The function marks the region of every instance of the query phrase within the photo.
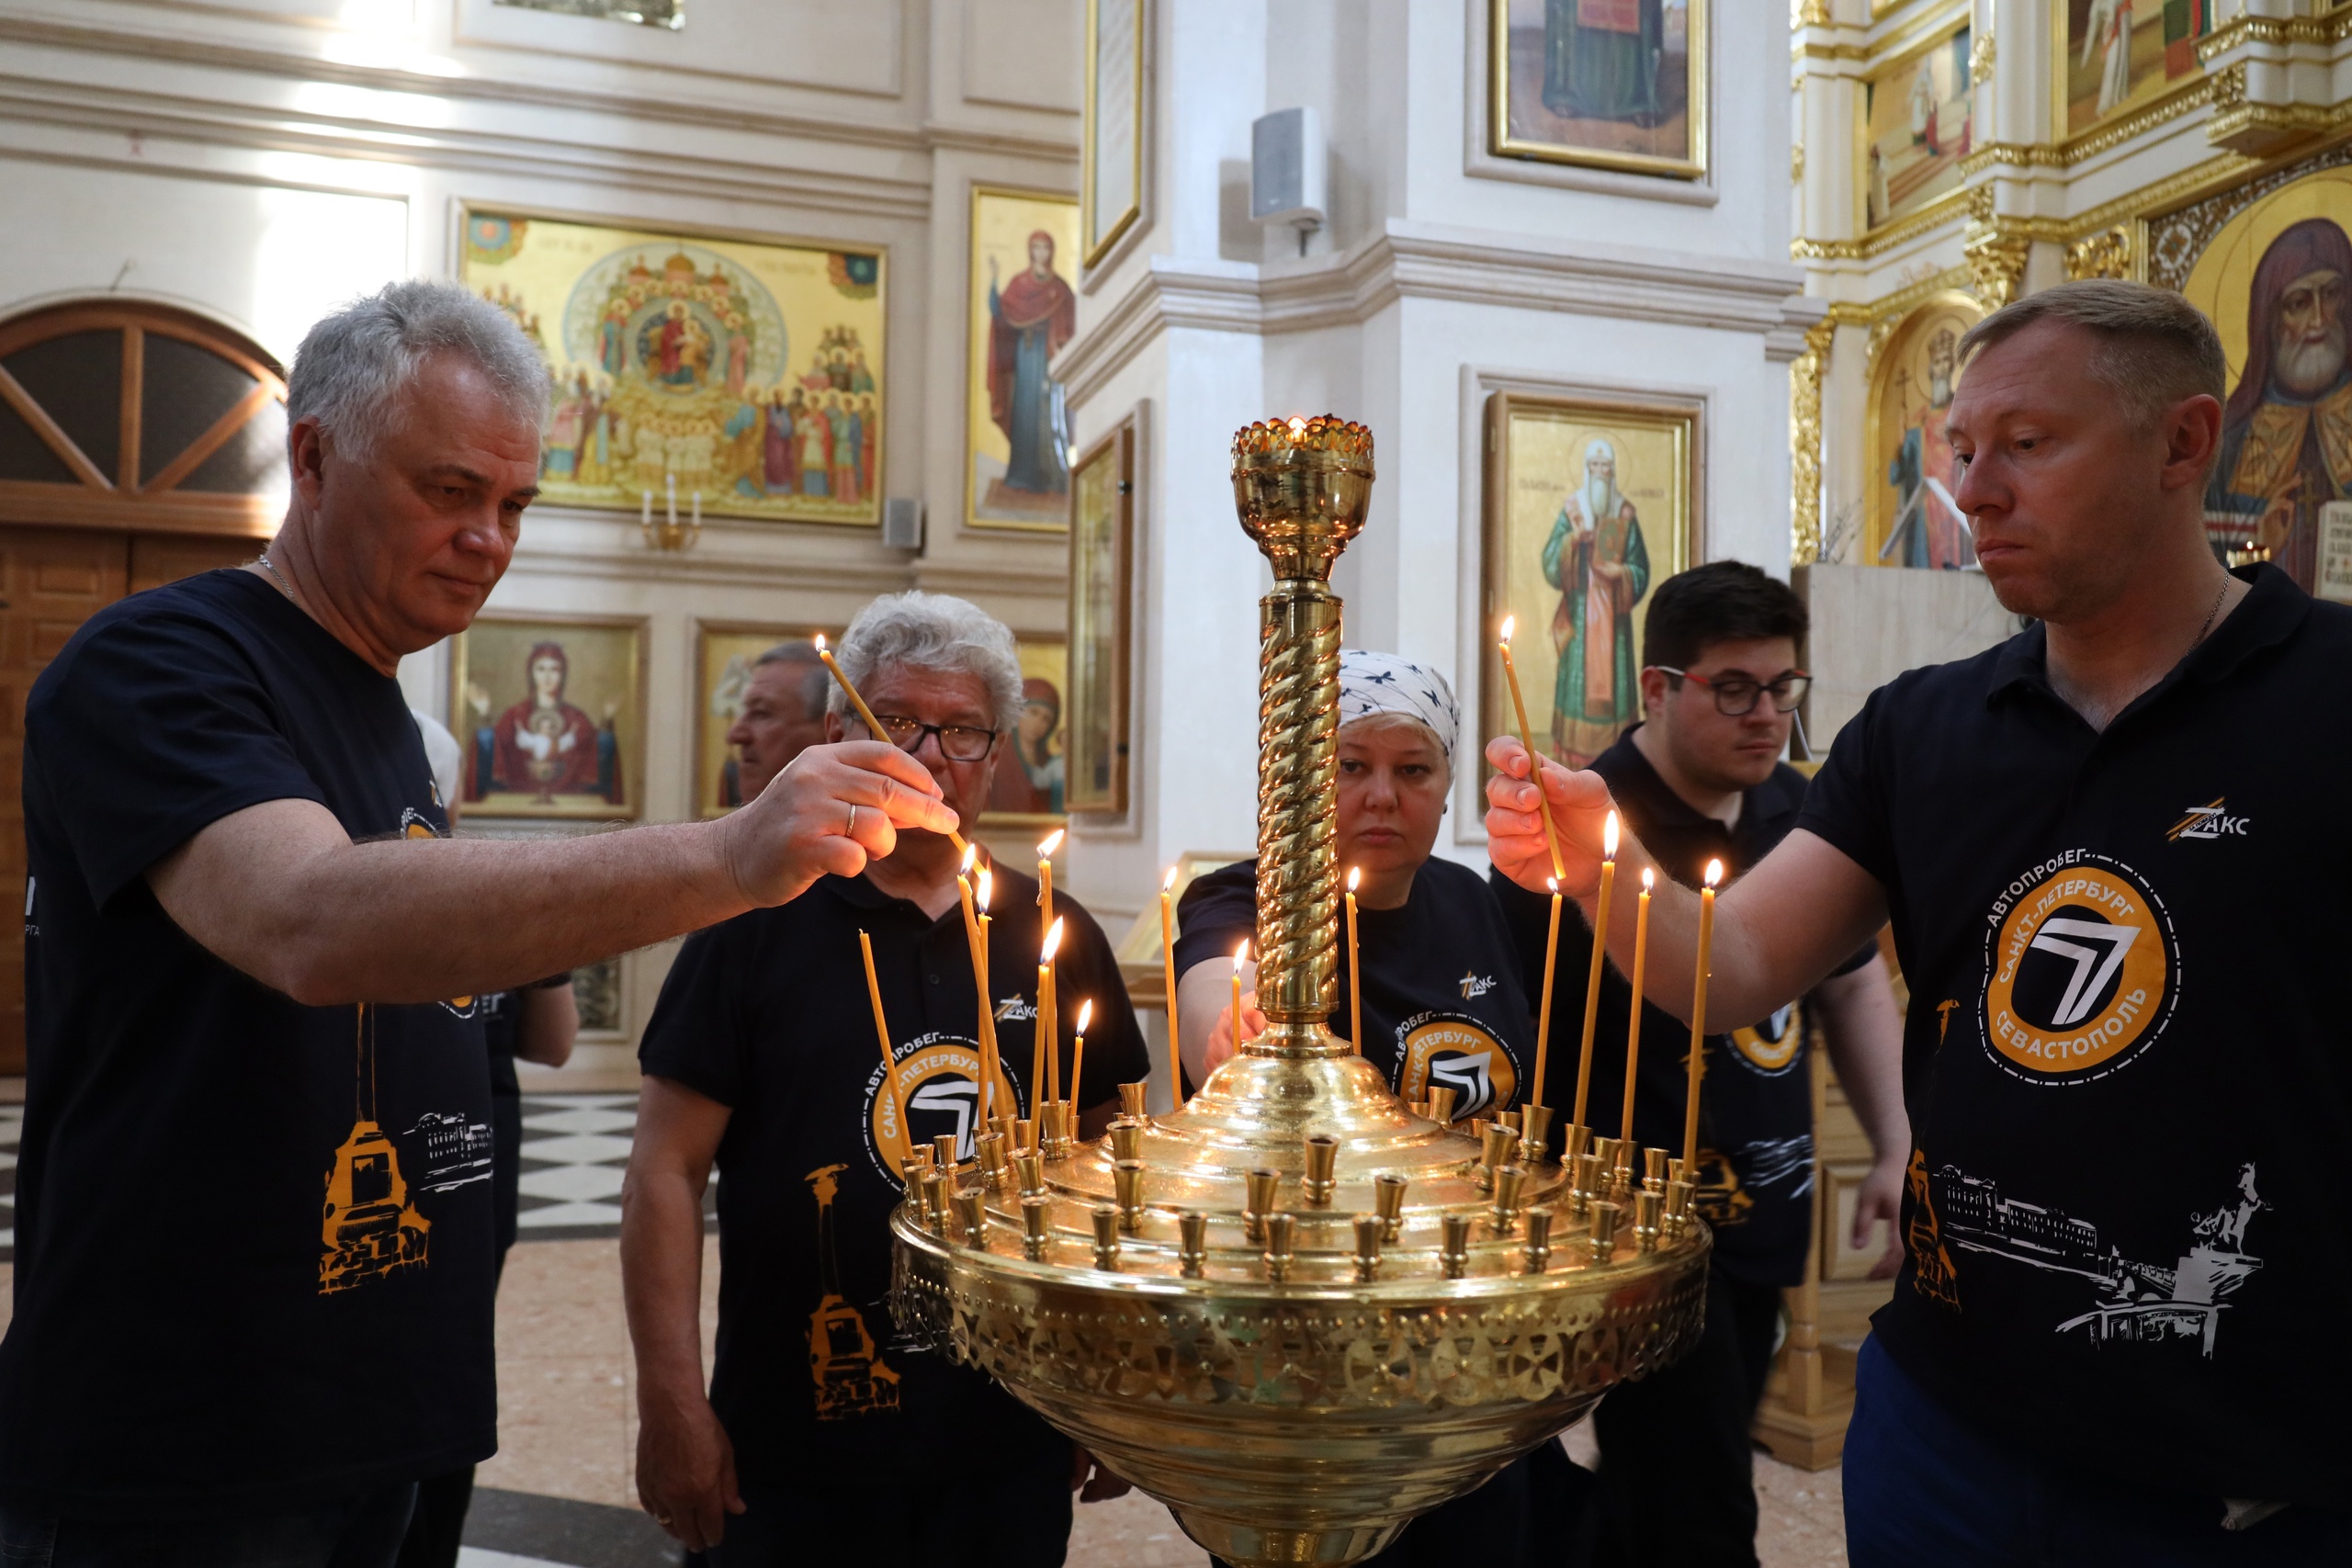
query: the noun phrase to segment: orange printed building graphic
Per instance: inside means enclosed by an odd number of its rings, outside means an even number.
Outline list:
[[[811,1184],[818,1205],[822,1293],[811,1318],[808,1338],[817,1418],[831,1420],[898,1409],[899,1376],[885,1363],[861,1314],[841,1292],[831,1209],[843,1165],[834,1163],[809,1173],[805,1179]]]
[[[1907,1181],[1915,1207],[1906,1243],[1913,1262],[1915,1288],[1931,1299],[1958,1311],[1961,1305],[1956,1291],[1956,1270],[1943,1242],[1934,1208],[1924,1151],[1915,1147],[1908,1168]]]
[[[348,1290],[402,1268],[426,1264],[430,1224],[411,1203],[408,1185],[400,1169],[397,1148],[377,1122],[374,1032],[367,1006],[357,1009],[357,1102],[355,1124],[335,1153],[326,1179],[320,1282],[322,1294]]]

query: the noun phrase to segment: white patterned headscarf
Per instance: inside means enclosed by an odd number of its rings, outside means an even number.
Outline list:
[[[1392,654],[1357,649],[1342,649],[1340,656],[1340,716],[1341,725],[1375,716],[1395,716],[1414,719],[1432,732],[1451,766],[1459,728],[1458,705],[1449,683],[1440,671]]]

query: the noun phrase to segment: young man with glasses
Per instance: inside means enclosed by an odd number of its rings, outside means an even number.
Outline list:
[[[623,1202],[622,1265],[639,1379],[638,1489],[649,1513],[715,1568],[920,1568],[967,1562],[1043,1568],[1062,1562],[1077,1486],[1090,1502],[1126,1488],[986,1377],[896,1338],[887,1301],[892,1269],[888,1217],[901,1199],[900,1166],[913,1149],[949,1134],[968,1160],[977,1126],[978,1008],[950,838],[908,829],[858,876],[825,876],[778,919],[732,919],[689,938],[670,972],[639,1052],[646,1077]],[[966,823],[982,811],[1022,705],[1022,678],[1011,631],[963,599],[915,592],[874,600],[842,636],[837,657],[890,740],[922,766]],[[1057,892],[1052,914],[1067,923],[1057,962],[1059,1080],[1092,1135],[1110,1121],[1117,1084],[1146,1077],[1149,1063],[1109,942],[1083,908]],[[1004,864],[993,868],[989,1002],[1001,1055],[999,1112],[1029,1117],[1040,1092],[1032,1078],[1037,964],[1044,927],[1036,882]],[[716,1361],[706,1393],[699,1332],[704,1191],[716,1167],[720,1264]],[[894,1064],[885,1079],[860,936],[869,939]],[[827,715],[829,741],[866,735],[838,689]],[[1075,1021],[1091,1000],[1083,1087],[1071,1082]],[[908,1477],[925,1477],[922,1506],[909,1506]]]
[[[1613,1392],[1595,1416],[1603,1462],[1591,1529],[1595,1563],[1752,1567],[1758,1511],[1752,1486],[1749,1431],[1777,1342],[1782,1288],[1801,1282],[1815,1200],[1809,1074],[1803,1021],[1792,1007],[1758,1025],[1708,1037],[1701,1107],[1699,1204],[1716,1239],[1704,1336],[1686,1359]],[[1641,685],[1645,718],[1593,761],[1630,829],[1670,878],[1695,888],[1713,858],[1735,879],[1790,832],[1806,793],[1806,779],[1780,761],[1810,678],[1797,664],[1808,615],[1792,590],[1751,565],[1722,560],[1682,572],[1658,586],[1646,607]],[[1909,1141],[1900,1090],[1900,1031],[1886,975],[1873,944],[1855,953],[1813,993],[1832,1059],[1877,1154],[1854,1216],[1854,1243],[1865,1246],[1880,1220],[1895,1221]],[[1688,1026],[1652,1004],[1645,1004],[1631,1134],[1644,1146],[1679,1147],[1686,1098]],[[1621,1134],[1630,987],[1612,968],[1601,987],[1587,1121],[1600,1134]],[[1553,1000],[1554,1039],[1576,1040],[1581,1032],[1590,933],[1577,921],[1563,925]],[[1549,901],[1496,872],[1492,879],[1508,916],[1532,995],[1541,986]],[[1576,1069],[1570,1062],[1547,1097],[1560,1106]],[[1891,1244],[1880,1271],[1891,1274],[1900,1254]]]

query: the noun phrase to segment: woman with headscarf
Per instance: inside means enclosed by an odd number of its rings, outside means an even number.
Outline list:
[[[1341,876],[1357,870],[1363,1037],[1357,1047],[1406,1100],[1423,1100],[1432,1086],[1456,1090],[1456,1118],[1492,1114],[1522,1103],[1534,1055],[1534,1029],[1502,910],[1484,876],[1467,866],[1431,854],[1449,799],[1459,721],[1454,695],[1442,673],[1389,653],[1341,651],[1336,851]],[[1562,1551],[1586,1478],[1555,1443],[1545,1443],[1475,1493],[1420,1517],[1374,1562],[1382,1568],[1427,1568],[1473,1560],[1484,1568],[1509,1568]],[[1184,1070],[1196,1085],[1234,1052],[1229,1005],[1233,952],[1256,931],[1256,862],[1227,866],[1195,880],[1182,897],[1176,962]],[[1340,942],[1330,1029],[1345,1038],[1351,1031],[1347,944]],[[1242,1022],[1245,1040],[1267,1026],[1254,1001],[1255,963],[1244,962]]]

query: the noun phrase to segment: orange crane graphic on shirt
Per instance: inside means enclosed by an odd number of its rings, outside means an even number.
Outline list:
[[[842,1294],[831,1213],[842,1164],[832,1164],[807,1174],[819,1208],[819,1244],[822,1293],[811,1318],[808,1339],[817,1417],[827,1421],[898,1408],[899,1375],[885,1363],[860,1312]]]

